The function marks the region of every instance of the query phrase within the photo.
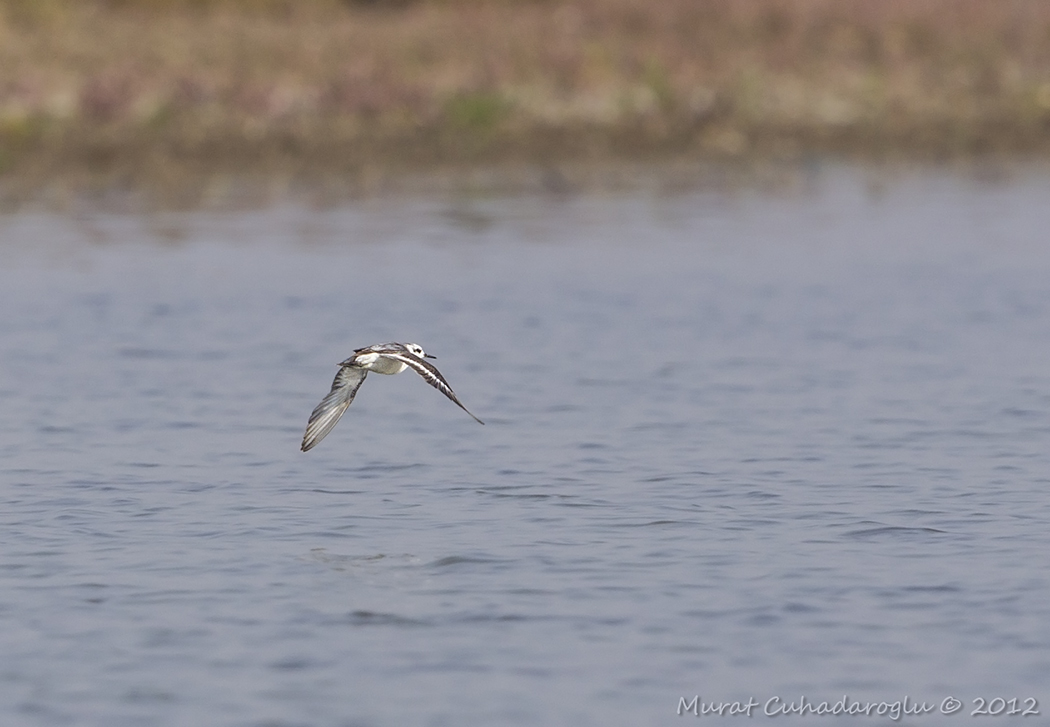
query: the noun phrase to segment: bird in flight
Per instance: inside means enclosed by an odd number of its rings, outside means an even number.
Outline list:
[[[311,413],[300,449],[305,452],[317,445],[332,429],[349,406],[369,371],[387,375],[395,375],[410,367],[421,375],[425,381],[442,393],[479,423],[485,424],[465,408],[438,369],[424,359],[437,357],[426,354],[419,344],[391,342],[373,345],[355,350],[353,355],[339,364],[340,368],[334,380],[330,391]]]

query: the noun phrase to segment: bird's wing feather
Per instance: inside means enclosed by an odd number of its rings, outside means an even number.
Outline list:
[[[443,394],[479,423],[485,424],[474,415],[460,402],[452,389],[437,369],[430,363],[412,354],[394,351],[385,351],[381,355],[401,362],[415,370],[424,380]]]
[[[301,447],[302,452],[310,450],[329,433],[349,406],[367,374],[367,370],[345,366],[336,374],[330,391],[311,413]]]

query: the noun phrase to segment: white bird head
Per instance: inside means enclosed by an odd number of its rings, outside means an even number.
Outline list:
[[[420,345],[413,343],[405,343],[405,348],[414,355],[421,358],[436,358],[436,356],[426,354]]]

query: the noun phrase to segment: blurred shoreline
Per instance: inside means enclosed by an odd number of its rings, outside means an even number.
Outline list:
[[[529,165],[544,168],[615,161],[794,162],[814,154],[871,160],[1050,157],[1050,3],[1034,0],[418,0],[0,0],[0,183],[8,193],[44,188],[60,179],[71,185],[192,186],[197,178],[226,174],[293,179],[344,178],[367,188],[370,180],[423,170]]]

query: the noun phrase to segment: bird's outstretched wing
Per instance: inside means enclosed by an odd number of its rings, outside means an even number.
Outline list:
[[[300,449],[305,452],[317,445],[333,428],[351,403],[357,391],[366,377],[367,371],[359,368],[343,366],[336,375],[330,391],[311,413]]]
[[[452,389],[437,369],[430,363],[410,353],[397,351],[384,351],[382,355],[406,364],[422,376],[425,381],[442,393],[480,424],[485,424],[474,415],[460,402]]]

